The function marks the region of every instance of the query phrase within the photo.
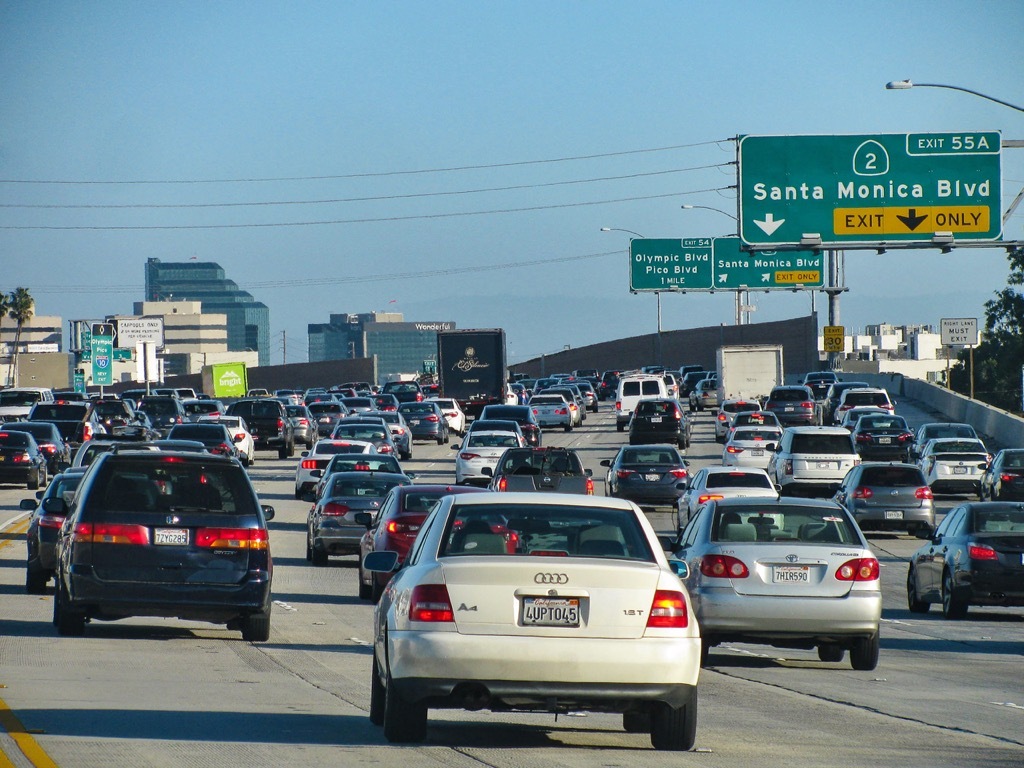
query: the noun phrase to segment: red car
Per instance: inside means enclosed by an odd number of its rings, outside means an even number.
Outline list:
[[[427,515],[440,498],[447,495],[469,493],[487,493],[487,489],[467,486],[422,484],[399,486],[392,488],[375,514],[361,513],[355,519],[368,527],[360,542],[358,585],[360,599],[377,601],[391,577],[392,573],[371,573],[363,570],[362,561],[369,552],[386,550],[398,552],[398,565],[404,561]]]

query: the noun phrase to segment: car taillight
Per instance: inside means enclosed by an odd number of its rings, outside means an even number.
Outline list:
[[[860,486],[862,487],[857,487],[851,496],[854,499],[871,499],[874,495],[872,488]]]
[[[308,428],[309,423],[308,419],[302,417],[298,419],[298,423],[302,426],[307,426]]]
[[[318,461],[313,459],[303,459],[301,462],[301,468],[306,470],[310,470],[318,468]]]
[[[783,470],[784,474],[789,475],[793,475],[793,459],[786,459],[783,464]]]
[[[1000,476],[1001,482],[1011,482],[1017,475],[1012,474],[1003,472]]]
[[[915,489],[915,498],[923,500],[930,500],[934,498],[933,490],[929,487],[926,486]]]
[[[239,441],[243,440],[246,434],[241,432],[234,435],[234,440]]]
[[[681,592],[665,590],[656,590],[651,608],[648,614],[647,628],[684,628],[688,626],[688,613],[685,598]]]
[[[284,420],[279,417],[277,420],[277,430],[280,430],[279,431],[284,429]]]
[[[719,422],[723,422],[727,421],[727,417],[725,413],[719,413],[717,417]]]
[[[871,435],[865,434],[860,434],[856,436],[856,442],[861,443],[868,443],[872,441]]]
[[[814,402],[809,401],[804,401],[800,403],[800,407],[803,408],[813,409],[815,406]]]
[[[232,447],[226,443],[222,443],[212,448],[212,452],[218,454],[224,455],[228,455],[232,452]]]
[[[673,477],[679,479],[684,478],[688,476],[688,470],[684,469],[673,469],[668,472]]]
[[[409,534],[417,532],[421,526],[417,524],[405,524],[394,521],[389,521],[386,526],[387,532],[391,534]]]
[[[702,504],[710,500],[720,500],[724,498],[721,494],[714,494],[707,493],[701,494],[698,498],[698,504]]]
[[[594,495],[594,484],[592,478],[587,477],[585,487],[585,495]]]
[[[901,442],[913,441],[914,435],[908,432],[906,433],[899,434],[897,439]]]
[[[474,453],[466,452],[459,452],[459,458],[463,460],[471,460],[480,458],[480,455]]]
[[[12,456],[13,463],[27,463],[31,462],[31,455],[27,452],[16,454],[17,455]]]
[[[744,450],[743,448],[736,446],[730,445],[726,447],[726,452],[732,454],[738,454],[743,452]]]
[[[416,397],[416,401],[419,402],[423,401],[423,395],[419,393],[417,393]]]
[[[44,513],[39,517],[38,524],[40,528],[60,529],[65,521],[66,517],[62,515],[48,514]]]
[[[507,491],[508,482],[506,477],[502,476],[499,479],[495,490],[499,492],[503,492]]]
[[[732,556],[717,554],[704,556],[701,561],[700,570],[703,575],[713,578],[745,578],[749,576],[749,571],[746,565],[740,560]]]
[[[616,471],[616,475],[618,479],[626,479],[630,476],[637,473],[633,470],[624,469],[620,469]]]
[[[51,443],[41,443],[37,445],[41,451],[52,454],[56,452],[56,446]]]
[[[85,423],[83,429],[83,440],[86,441],[93,439],[94,430],[92,425],[88,423]]]
[[[269,546],[269,535],[267,529],[247,528],[200,528],[195,531],[195,545],[202,548],[266,550]]]
[[[423,420],[429,423],[438,423],[440,420],[436,414],[433,414],[428,416]]]
[[[874,558],[858,558],[846,562],[837,569],[835,576],[839,581],[873,581],[878,580],[880,572],[879,561]]]
[[[449,412],[445,414],[445,415],[450,418],[454,418],[458,416],[457,412]],[[536,414],[537,410],[534,410],[535,415]]]
[[[150,543],[149,528],[141,525],[133,525],[102,523],[79,523],[74,527],[73,537],[75,541],[92,543],[145,545]]]
[[[328,502],[322,509],[321,514],[324,516],[342,516],[349,512],[350,509],[347,505],[335,502]]]
[[[180,416],[178,416],[174,418],[174,422],[179,424],[184,422],[183,418]]]
[[[970,544],[968,550],[969,557],[974,560],[981,560],[994,561],[998,559],[998,555],[994,549],[988,545]]]
[[[454,622],[454,613],[446,586],[442,584],[422,584],[415,587],[412,592],[409,605],[409,617],[410,621],[435,622]]]
[[[621,410],[622,409],[622,405],[621,401],[616,401],[615,405],[615,409],[617,410]]]

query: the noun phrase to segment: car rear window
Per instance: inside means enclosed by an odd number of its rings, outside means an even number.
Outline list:
[[[975,438],[976,436],[974,429],[968,425],[939,425],[925,428],[923,435],[923,440],[942,438],[956,438],[960,437],[971,438]]]
[[[1009,469],[1015,469],[1024,468],[1024,452],[1008,452],[1003,455],[1002,467]]]
[[[849,406],[871,405],[882,406],[888,405],[890,402],[888,395],[883,392],[873,392],[869,393],[855,392],[847,392],[844,403]]]
[[[347,456],[339,455],[332,459],[327,469],[330,473],[346,471],[377,471],[399,473],[403,472],[396,458],[385,455],[359,455],[351,454]]]
[[[407,512],[429,512],[436,504],[439,499],[446,495],[446,491],[425,491],[405,493],[402,500],[402,511]]]
[[[333,402],[316,402],[307,406],[309,412],[314,415],[331,414],[341,414],[347,412],[341,403]]]
[[[333,433],[332,437],[346,437],[355,440],[370,441],[386,439],[387,434],[383,425],[380,428],[373,425],[361,425],[357,424],[349,425],[342,423],[337,426]]]
[[[540,451],[526,450],[524,451],[509,451],[504,455],[499,468],[501,473],[508,474],[538,475],[543,474],[563,474],[582,475],[584,472],[582,464],[576,453],[569,451]]]
[[[637,405],[636,412],[640,416],[653,415],[678,415],[678,409],[674,402],[660,401],[649,401],[642,401]]]
[[[830,544],[860,545],[861,541],[851,521],[840,510],[772,504],[768,506],[752,506],[720,508],[716,509],[711,532],[712,542],[757,542],[768,543],[779,541]]]
[[[621,383],[622,389],[622,396],[624,397],[639,396],[641,392],[640,387],[640,381],[626,381]]]
[[[791,453],[798,454],[851,454],[855,453],[851,437],[847,435],[835,434],[794,434],[792,440]]]
[[[768,475],[745,472],[716,472],[708,474],[706,484],[707,489],[718,488],[762,488],[775,490]]]
[[[808,393],[801,389],[777,389],[772,392],[770,396],[770,400],[784,402],[795,402],[809,400]]]
[[[653,449],[649,448],[643,449],[626,449],[623,453],[621,464],[662,464],[681,465],[683,461],[681,456],[677,452],[664,449]]]
[[[766,441],[776,441],[781,437],[781,432],[777,429],[772,429],[752,427],[750,428],[744,428],[735,430],[732,437],[733,441],[755,441],[759,440]]]
[[[355,480],[348,478],[336,478],[331,482],[329,490],[326,495],[334,497],[342,496],[351,497],[383,497],[394,487],[403,483],[396,480],[381,480],[367,477],[367,479]]]
[[[66,421],[78,420],[83,419],[88,409],[88,405],[78,404],[37,404],[33,409],[31,413],[32,419],[39,420]]]
[[[655,380],[646,380],[641,382],[641,390],[643,395],[659,395],[663,393],[663,383]]]
[[[884,467],[867,467],[863,469],[860,480],[861,484],[866,486],[889,487],[897,488],[902,487],[920,487],[927,484],[921,470],[917,468],[886,466]]]
[[[908,429],[907,425],[903,417],[874,415],[864,415],[859,418],[858,425],[859,429]]]
[[[531,398],[530,403],[532,405],[563,405],[567,402],[563,397],[551,395],[538,395]]]
[[[255,497],[241,468],[234,465],[183,460],[178,456],[163,456],[148,460],[131,457],[112,457],[103,463],[90,487],[83,511],[83,519],[95,519],[110,512],[152,513],[162,521],[164,516],[179,511],[201,510],[213,514],[254,516],[257,511]]]
[[[1024,533],[1024,511],[1003,509],[995,510],[984,510],[975,508],[973,516],[972,528],[974,533],[1003,533],[1007,532]]]
[[[423,414],[429,415],[434,413],[435,404],[429,403],[412,403],[410,404],[404,404],[400,406],[400,412],[404,414],[422,415]]]
[[[515,447],[519,445],[519,441],[516,435],[512,434],[492,434],[480,432],[470,433],[467,445],[470,447]]]
[[[0,407],[25,406],[30,406],[38,402],[42,399],[42,395],[38,392],[24,392],[12,391],[4,392],[0,391]]]
[[[755,412],[761,410],[760,404],[755,402],[727,402],[722,405],[722,410],[727,413]]]
[[[24,432],[11,431],[9,432],[0,432],[0,445],[8,447],[27,447],[32,438],[29,434]]]
[[[439,556],[530,556],[603,557],[654,562],[655,558],[635,516],[631,511],[582,506],[507,504],[454,504]]]
[[[935,443],[931,452],[944,454],[951,453],[971,453],[976,452],[985,453],[984,447],[979,441],[973,440],[962,440],[960,441],[952,440]]]

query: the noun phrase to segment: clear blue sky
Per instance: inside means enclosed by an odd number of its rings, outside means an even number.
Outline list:
[[[271,308],[272,362],[281,362],[281,332],[287,332],[288,362],[306,360],[306,323],[327,321],[330,312],[402,311],[408,320],[453,320],[461,327],[506,327],[511,360],[655,329],[655,298],[628,294],[627,236],[600,227],[631,229],[648,237],[699,237],[732,233],[734,223],[717,212],[680,209],[687,203],[735,211],[734,185],[732,138],[739,134],[890,133],[1001,129],[1005,138],[1024,138],[1024,114],[963,93],[934,89],[884,90],[893,78],[956,84],[1024,105],[1024,2],[1010,0],[969,4],[935,0],[928,2],[726,2],[286,3],[0,2],[0,290],[24,285],[37,297],[37,312],[84,320],[128,311],[143,292],[145,259],[218,261],[232,278]],[[937,324],[940,317],[983,317],[983,302],[1006,284],[1007,262],[1002,249],[960,250],[946,256],[934,251],[849,252],[840,319],[851,331],[873,322]],[[732,295],[663,296],[663,326],[668,329],[733,322]],[[754,322],[806,314],[810,297],[788,293],[755,295]],[[1004,151],[1003,210],[1024,185],[1024,148]],[[1004,230],[1006,239],[1024,239],[1024,205]]]

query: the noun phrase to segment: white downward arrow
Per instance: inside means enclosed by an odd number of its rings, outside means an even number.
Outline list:
[[[768,213],[763,221],[759,220],[754,220],[754,223],[767,235],[771,236],[785,221],[785,219],[780,219],[776,221],[772,213]]]
[[[719,281],[724,283],[727,279],[728,275],[727,273],[719,273],[718,277]]]

